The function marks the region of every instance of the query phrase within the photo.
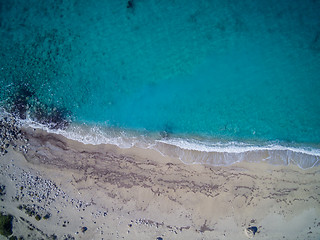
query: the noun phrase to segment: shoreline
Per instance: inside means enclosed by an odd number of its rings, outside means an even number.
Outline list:
[[[10,148],[5,156],[1,157],[1,169],[8,167],[16,172],[22,171],[43,180],[50,181],[58,187],[51,192],[59,192],[57,200],[43,207],[41,202],[49,203],[48,199],[35,203],[51,213],[51,219],[38,221],[17,209],[17,205],[33,205],[36,201],[25,192],[24,199],[10,202],[17,192],[21,195],[19,188],[23,178],[23,174],[15,180],[9,180],[8,171],[1,171],[1,182],[6,182],[12,188],[7,197],[2,203],[6,212],[18,216],[14,230],[19,231],[19,225],[24,225],[21,217],[48,235],[56,233],[50,230],[50,225],[55,224],[55,231],[61,234],[58,238],[69,234],[76,239],[113,239],[116,235],[121,239],[155,239],[159,237],[167,239],[248,239],[245,229],[255,225],[258,231],[253,238],[262,239],[278,238],[293,239],[317,239],[320,233],[320,192],[319,167],[303,170],[294,165],[278,166],[265,163],[253,163],[243,162],[221,167],[195,164],[191,165],[184,164],[178,159],[163,156],[155,150],[134,148],[123,149],[110,145],[90,145],[70,140],[60,135],[49,133],[39,129],[25,128],[23,131],[29,144],[27,153],[21,154]],[[88,229],[84,232],[80,231],[84,225]],[[65,219],[69,224],[61,223],[61,219]]]
[[[22,125],[26,127],[40,129],[49,133],[61,135],[71,140],[91,145],[114,145],[122,149],[139,148],[143,150],[152,149],[157,151],[166,157],[179,158],[184,164],[202,164],[212,166],[229,166],[235,163],[244,161],[249,162],[266,162],[273,165],[281,165],[285,166],[291,164],[296,165],[302,169],[307,169],[320,166],[320,144],[289,143],[274,141],[228,141],[208,138],[175,136],[165,132],[150,133],[135,131],[127,131],[123,129],[104,128],[101,126],[80,125],[76,124],[65,130],[57,129],[51,129],[44,125],[34,122],[30,120],[22,121]]]

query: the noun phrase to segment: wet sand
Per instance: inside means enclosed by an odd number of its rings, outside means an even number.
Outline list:
[[[28,153],[22,153],[9,147],[8,153],[0,158],[0,183],[6,186],[6,192],[0,203],[1,211],[14,215],[13,230],[15,236],[23,236],[27,239],[53,238],[62,239],[222,239],[250,239],[250,232],[244,231],[249,227],[256,227],[257,231],[252,239],[320,239],[320,167],[303,170],[294,165],[284,166],[275,166],[263,163],[248,163],[244,162],[225,167],[216,167],[201,165],[185,165],[177,159],[165,157],[156,151],[136,148],[122,149],[112,145],[87,145],[67,139],[62,136],[28,128],[23,130],[29,142]],[[38,222],[36,215],[42,217]]]

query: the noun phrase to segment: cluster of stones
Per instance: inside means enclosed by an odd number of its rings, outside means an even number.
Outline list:
[[[49,206],[58,199],[63,200],[66,204],[70,204],[75,207],[78,211],[85,211],[85,208],[92,205],[92,202],[85,202],[79,199],[73,198],[68,195],[52,181],[32,174],[24,169],[16,168],[15,164],[7,165],[5,169],[0,169],[0,173],[1,175],[1,170],[5,171],[11,181],[17,182],[15,185],[17,190],[15,195],[11,201],[17,201],[27,199],[34,204],[40,204],[44,206],[44,207]],[[107,215],[107,212],[98,211],[102,214]],[[14,173],[8,170],[12,168],[15,169]],[[42,212],[42,216],[46,214]]]
[[[54,240],[58,239],[56,235],[54,234],[50,235],[50,236],[42,231],[42,230],[37,227],[28,220],[22,217],[19,218],[19,219],[27,224],[29,230],[32,231],[36,230],[39,233],[44,237],[45,237],[45,239],[50,239]],[[34,235],[31,234],[31,232],[27,235],[27,239],[40,239]],[[16,240],[16,239],[20,240],[19,239],[23,240],[24,238],[21,236],[18,238],[14,236],[11,237]],[[44,238],[40,238],[43,239],[44,239]],[[8,239],[10,240],[10,238]],[[64,237],[63,239],[65,239]]]
[[[50,180],[42,178],[38,176],[35,176],[24,170],[21,171],[21,177],[20,181],[16,183],[17,192],[14,200],[21,200],[25,198],[30,199],[34,203],[41,203],[45,206],[50,205],[54,200],[55,202],[56,197],[60,196],[64,197],[65,193],[57,187],[55,183]],[[10,174],[9,176],[14,182],[14,176]]]
[[[18,209],[22,211],[26,211],[24,212],[31,217],[33,217],[34,216],[37,221],[40,221],[42,219],[49,219],[51,215],[50,213],[47,213],[44,215],[39,212],[44,212],[44,208],[41,207],[34,204],[32,205],[27,205],[23,204],[18,206]]]
[[[35,219],[37,221],[45,221],[53,216],[59,215],[62,212],[53,206],[49,206],[54,202],[58,201],[66,206],[69,204],[80,211],[85,211],[85,208],[91,205],[93,203],[86,202],[69,196],[52,181],[44,178],[39,175],[35,175],[30,172],[20,168],[11,160],[12,163],[3,168],[0,168],[0,174],[6,174],[9,179],[15,183],[16,193],[12,196],[12,202],[17,202],[24,201],[16,207],[28,216]],[[27,224],[30,231],[34,230],[42,235],[48,237],[45,239],[59,239],[54,235],[49,236],[26,218],[20,217],[19,219]],[[76,239],[69,234],[62,236],[62,239]],[[89,228],[80,226],[79,232],[85,233]],[[5,185],[0,185],[0,193],[5,193]],[[70,221],[64,220],[62,226],[66,228]],[[27,239],[32,239],[32,233],[31,231]],[[102,214],[108,215],[106,214],[108,213],[99,211]],[[58,218],[62,219],[62,215]]]
[[[19,124],[15,119],[14,117],[10,116],[6,116],[2,118],[0,118],[0,156],[1,156],[5,155],[8,151],[6,150],[12,145],[14,149],[19,148],[17,149],[25,153],[27,152],[28,145],[28,141],[24,136],[21,131]],[[19,142],[24,143],[18,146],[17,142]]]

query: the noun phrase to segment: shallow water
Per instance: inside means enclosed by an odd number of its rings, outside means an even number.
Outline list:
[[[113,143],[120,145],[126,137],[129,145],[135,144],[145,137],[149,138],[147,146],[154,146],[167,154],[172,151],[162,149],[155,141],[163,138],[169,145],[184,149],[180,144],[187,142],[195,143],[193,149],[201,152],[201,157],[192,156],[186,157],[186,150],[179,154],[187,162],[209,162],[225,164],[241,160],[247,156],[230,156],[223,162],[217,154],[204,157],[207,151],[200,150],[205,146],[214,147],[224,144],[224,152],[230,153],[234,143],[263,149],[259,159],[277,159],[278,164],[284,156],[286,164],[299,156],[289,157],[300,149],[308,149],[308,156],[298,162],[308,161],[307,168],[317,163],[320,138],[320,34],[320,1],[260,1],[256,3],[249,1],[164,1],[134,1],[133,8],[127,8],[126,1],[1,1],[0,13],[0,69],[0,98],[4,107],[17,113],[21,118],[29,118],[47,123],[44,118],[57,121],[67,118],[73,121],[68,134],[79,138],[94,139],[90,134],[95,135],[93,128],[103,132],[105,142],[121,138]],[[265,155],[265,146],[271,146],[272,151],[282,147],[281,157]]]

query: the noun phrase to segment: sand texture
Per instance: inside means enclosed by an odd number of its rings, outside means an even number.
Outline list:
[[[303,170],[294,165],[284,166],[275,166],[263,163],[248,163],[244,162],[225,167],[213,167],[201,165],[185,165],[177,159],[165,157],[152,149],[121,149],[111,145],[87,145],[66,139],[62,136],[28,128],[23,130],[29,144],[27,153],[22,153],[10,147],[7,154],[0,158],[0,183],[5,186],[5,192],[1,197],[0,207],[2,212],[14,215],[13,230],[15,236],[22,236],[26,239],[162,239],[300,239],[320,239],[320,167]],[[256,227],[256,233],[250,231],[249,227]]]

